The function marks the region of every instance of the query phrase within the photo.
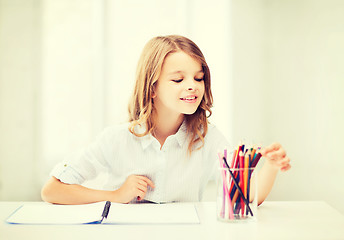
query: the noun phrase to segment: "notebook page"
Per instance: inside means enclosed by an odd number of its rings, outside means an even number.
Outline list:
[[[105,223],[122,224],[198,224],[200,223],[196,209],[194,204],[188,203],[178,203],[156,204],[144,203],[146,204],[122,204],[112,203],[108,217]]]
[[[46,203],[38,204],[25,204],[16,210],[5,222],[11,223],[22,224],[79,224],[88,223],[100,220],[105,204],[105,202],[96,203],[81,205],[59,205]]]

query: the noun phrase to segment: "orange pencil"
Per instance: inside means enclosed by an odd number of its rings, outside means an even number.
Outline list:
[[[250,156],[251,151],[249,149],[248,151],[245,155],[244,170],[244,177],[243,175],[244,181],[244,193],[246,199],[247,197],[247,192],[248,176],[248,170],[249,166]]]

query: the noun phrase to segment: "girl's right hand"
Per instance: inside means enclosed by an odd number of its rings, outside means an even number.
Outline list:
[[[124,203],[128,203],[134,199],[135,197],[138,201],[143,200],[146,194],[148,187],[154,188],[155,186],[153,182],[148,178],[144,176],[134,175],[130,175],[126,180],[122,186],[116,191],[120,200],[120,202]]]

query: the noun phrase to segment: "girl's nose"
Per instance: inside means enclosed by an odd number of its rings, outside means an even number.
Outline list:
[[[187,85],[187,90],[190,91],[194,91],[196,88],[195,84],[193,79],[189,81]]]

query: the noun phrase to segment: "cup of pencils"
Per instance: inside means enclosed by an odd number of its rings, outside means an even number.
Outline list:
[[[218,153],[219,165],[219,174],[217,186],[217,219],[221,221],[231,222],[248,221],[256,221],[257,207],[257,180],[255,168],[262,155],[259,152],[260,148],[250,147],[245,149],[245,145],[241,145],[233,151],[229,152],[225,149],[222,153]]]

